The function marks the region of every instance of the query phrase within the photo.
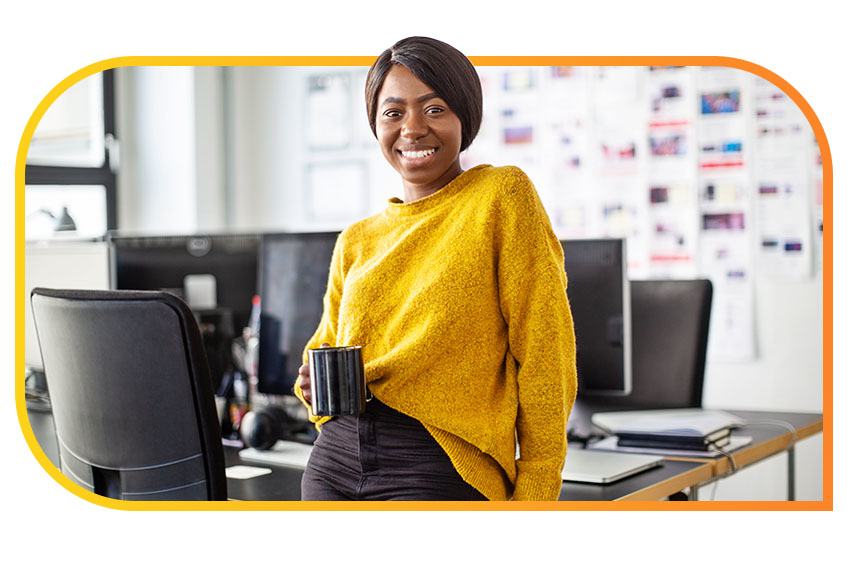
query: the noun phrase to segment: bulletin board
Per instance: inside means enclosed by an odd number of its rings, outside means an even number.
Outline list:
[[[757,358],[754,290],[755,278],[796,280],[813,277],[822,267],[822,161],[811,126],[795,103],[775,85],[749,72],[724,67],[634,66],[611,67],[571,66],[521,67],[477,67],[483,88],[484,120],[477,138],[461,158],[464,169],[483,163],[520,166],[533,181],[559,238],[626,237],[630,278],[710,278],[714,287],[709,353],[711,360],[745,361]],[[353,96],[356,100],[338,102],[347,108],[359,106],[364,84],[363,69],[350,69],[350,80],[339,78],[338,71],[326,78],[307,77],[304,89],[321,98]],[[349,164],[353,152],[367,170],[358,179],[386,179],[372,171],[386,168],[377,147],[356,144],[352,151],[338,146],[332,159]],[[365,117],[353,112],[354,125],[338,124],[345,116],[333,116],[333,126],[340,131],[370,133],[357,121]],[[314,146],[306,150],[306,167],[318,150]],[[323,147],[320,158],[326,163],[328,147]],[[385,187],[370,187],[363,190],[385,191]]]

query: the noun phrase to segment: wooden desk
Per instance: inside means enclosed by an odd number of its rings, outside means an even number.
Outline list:
[[[819,413],[795,413],[731,410],[730,412],[748,423],[733,434],[752,437],[752,443],[732,452],[733,464],[729,456],[721,456],[700,458],[665,456],[674,460],[705,463],[711,466],[711,478],[693,489],[690,495],[690,499],[697,499],[697,488],[718,480],[743,468],[761,461],[770,456],[786,451],[788,455],[788,475],[787,500],[795,501],[795,461],[794,444],[801,440],[822,432],[823,428],[823,416]],[[779,423],[787,423],[795,429],[793,439],[793,432]]]
[[[711,465],[701,462],[666,461],[664,465],[607,485],[599,485],[575,482],[563,482],[559,501],[642,501],[659,500],[706,481],[711,477]],[[273,471],[269,474],[244,480],[228,479],[228,497],[233,500],[294,501],[300,500],[300,482],[302,470],[290,467],[242,461],[239,457],[239,449],[226,445],[224,449],[227,466],[246,465],[267,468]]]
[[[708,463],[666,460],[662,466],[642,472],[628,478],[606,485],[599,485],[575,482],[564,482],[558,501],[658,501],[678,493],[687,488],[693,490],[698,485],[709,480],[711,476],[711,468]]]
[[[302,470],[291,467],[241,461],[239,454],[240,449],[224,445],[225,460],[227,467],[241,465],[271,469],[272,473],[261,476],[242,480],[228,478],[228,499],[243,501],[300,501],[302,493],[300,489]]]
[[[717,480],[732,472],[730,461],[726,456],[711,458],[676,458],[667,456],[664,465],[608,485],[585,484],[576,482],[564,482],[559,501],[634,501],[661,500],[689,487],[690,499],[697,499],[698,488]],[[794,454],[792,433],[786,429],[765,422],[785,421],[796,429],[795,442],[821,432],[823,428],[822,414],[761,412],[757,411],[729,411],[752,424],[747,426],[739,433],[753,437],[752,443],[732,453],[737,469],[750,465],[785,450],[789,452],[789,477],[788,500],[794,500]],[[260,501],[295,501],[300,499],[300,482],[301,470],[282,466],[267,465],[273,473],[247,480],[228,480],[229,498],[237,500]],[[58,454],[51,413],[47,409],[28,410],[30,422],[39,444],[54,464],[58,466]],[[224,446],[226,465],[257,465],[240,461],[237,448]]]

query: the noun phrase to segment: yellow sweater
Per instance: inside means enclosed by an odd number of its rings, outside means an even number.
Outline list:
[[[436,193],[408,204],[392,198],[384,212],[354,224],[342,232],[334,250],[321,324],[306,347],[362,345],[369,390],[382,402],[420,421],[447,453],[462,478],[491,500],[557,500],[561,487],[561,474],[566,452],[565,426],[576,394],[575,340],[567,297],[562,250],[536,192],[526,175],[518,168],[480,165],[463,173]],[[309,415],[318,426],[326,420]],[[521,456],[517,459],[516,438]]]

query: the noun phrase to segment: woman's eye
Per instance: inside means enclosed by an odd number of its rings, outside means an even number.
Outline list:
[[[432,114],[444,112],[444,108],[438,107],[432,107],[427,109],[427,112]]]
[[[400,116],[400,112],[396,110],[388,110],[383,113],[384,117],[390,118],[394,118]]]

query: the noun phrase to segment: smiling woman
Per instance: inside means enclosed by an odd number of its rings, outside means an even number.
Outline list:
[[[455,48],[431,38],[413,37],[402,40],[379,56],[366,78],[366,104],[369,121],[384,156],[401,177],[404,199],[391,198],[385,211],[349,226],[339,237],[333,255],[321,322],[306,349],[322,346],[361,346],[370,401],[359,415],[332,417],[309,415],[320,431],[303,477],[302,496],[306,500],[557,500],[566,448],[565,427],[576,393],[575,345],[561,247],[532,183],[519,168],[479,165],[463,172],[458,156],[476,137],[483,116],[480,82],[473,65]],[[301,366],[295,392],[309,406],[312,391],[309,365]]]
[[[410,202],[434,193],[462,172],[459,160],[462,129],[459,118],[435,92],[403,66],[395,66],[387,75],[378,95],[379,103],[379,114],[376,121],[376,134],[385,158],[403,178],[405,201]]]

